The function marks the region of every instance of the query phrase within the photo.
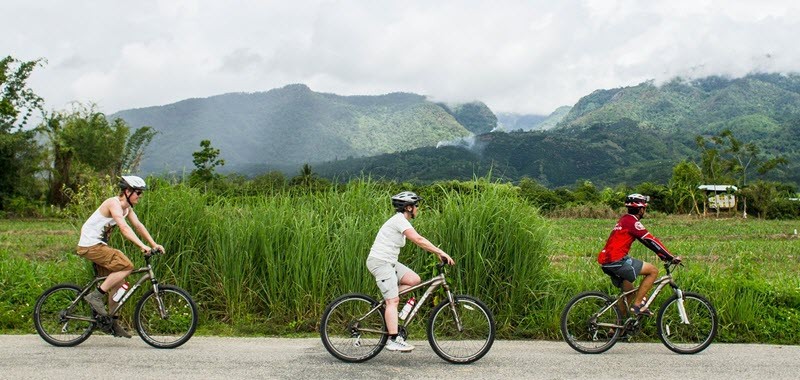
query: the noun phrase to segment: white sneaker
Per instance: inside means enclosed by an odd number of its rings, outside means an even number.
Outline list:
[[[401,337],[398,337],[394,340],[389,340],[385,347],[387,350],[392,351],[409,352],[413,350],[414,346],[408,343]]]

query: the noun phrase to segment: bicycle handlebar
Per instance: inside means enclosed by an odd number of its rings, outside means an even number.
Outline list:
[[[150,257],[159,254],[164,254],[165,252],[161,250],[155,249],[151,249],[151,250],[145,253],[144,255],[149,258]]]
[[[678,262],[679,263],[674,263],[670,261],[665,261],[664,264],[665,269],[668,274],[670,274],[671,273],[674,266],[679,266],[683,267],[684,265],[682,261]]]

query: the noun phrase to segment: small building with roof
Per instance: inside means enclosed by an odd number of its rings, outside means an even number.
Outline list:
[[[709,209],[712,209],[718,212],[725,210],[735,210],[737,205],[736,197],[734,193],[739,189],[733,185],[701,185],[697,188],[706,192],[707,205]]]

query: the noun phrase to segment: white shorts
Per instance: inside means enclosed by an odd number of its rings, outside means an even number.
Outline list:
[[[368,270],[375,278],[378,286],[385,300],[399,297],[399,288],[398,290],[399,281],[406,274],[414,271],[399,262],[393,263],[378,259],[369,257],[366,262]]]

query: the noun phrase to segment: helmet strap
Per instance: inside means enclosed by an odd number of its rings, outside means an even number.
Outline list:
[[[130,188],[123,190],[123,193],[130,208],[132,208],[135,206],[131,203],[130,196],[128,190],[130,190]]]

